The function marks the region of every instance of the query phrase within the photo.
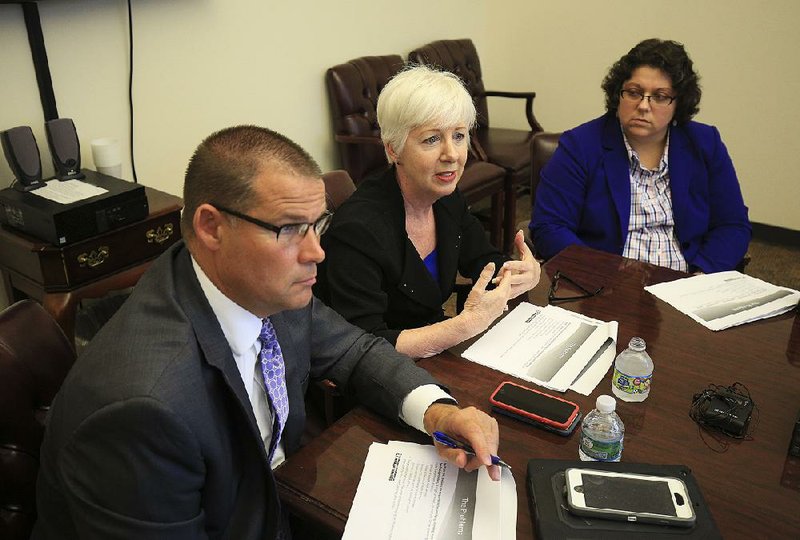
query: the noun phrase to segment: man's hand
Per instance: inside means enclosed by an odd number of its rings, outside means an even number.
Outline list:
[[[541,271],[540,265],[525,242],[523,231],[519,230],[515,236],[514,241],[519,260],[508,261],[504,263],[501,272],[506,271],[510,271],[511,275],[511,285],[510,298],[515,298],[521,294],[530,290],[539,282]],[[493,280],[493,283],[499,283],[499,277]]]
[[[463,450],[450,448],[435,442],[439,455],[467,471],[472,471],[483,465],[487,466],[490,477],[497,482],[502,474],[498,465],[492,465],[491,455],[497,455],[499,440],[499,432],[496,420],[474,407],[469,407],[462,409],[454,405],[439,403],[434,403],[427,410],[424,416],[424,424],[426,432],[431,434],[435,431],[440,431],[452,437],[469,443],[475,451],[476,456],[468,456]]]

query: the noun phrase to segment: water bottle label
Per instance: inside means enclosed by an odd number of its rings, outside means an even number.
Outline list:
[[[614,387],[622,392],[629,394],[644,394],[648,393],[650,388],[652,375],[632,377],[621,372],[615,368],[612,380]]]
[[[581,434],[580,447],[583,453],[595,460],[600,461],[619,461],[623,448],[623,440],[607,442],[595,440],[585,434]]]

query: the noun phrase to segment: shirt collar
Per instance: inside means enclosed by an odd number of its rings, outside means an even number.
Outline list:
[[[243,356],[253,345],[259,337],[262,325],[261,319],[243,308],[224,295],[211,281],[192,256],[192,264],[201,287],[214,313],[218,320],[224,335],[230,346],[232,353],[236,356]]]
[[[637,152],[631,146],[626,136],[621,124],[620,125],[624,142],[627,152],[629,160],[632,166],[635,165],[641,169],[653,173],[662,174],[668,170],[668,161],[670,137],[670,132],[668,127],[665,147],[657,169],[651,170],[646,169],[642,166]]]

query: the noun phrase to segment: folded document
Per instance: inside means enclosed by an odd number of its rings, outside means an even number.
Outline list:
[[[584,395],[589,395],[607,372],[615,358],[618,325],[616,321],[606,322],[591,318],[554,306],[539,307],[523,301],[464,352],[462,356],[467,359],[556,391],[574,390]]]
[[[788,288],[776,286],[756,278],[734,271],[703,274],[645,287],[646,290],[706,327],[715,331],[784,313],[794,308],[800,300],[800,292]]]

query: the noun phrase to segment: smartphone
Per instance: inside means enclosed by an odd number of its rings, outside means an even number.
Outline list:
[[[573,402],[508,381],[505,381],[499,385],[489,398],[493,410],[499,413],[504,414],[563,435],[568,435],[574,430],[580,418],[579,406]]]
[[[599,470],[575,468],[568,468],[565,472],[566,477],[567,499],[569,511],[575,514],[609,519],[690,527],[695,523],[695,513],[685,484],[680,478],[661,476],[655,476]]]

